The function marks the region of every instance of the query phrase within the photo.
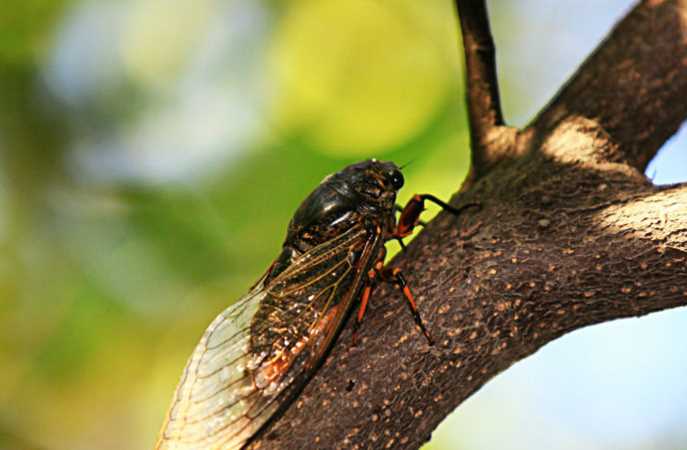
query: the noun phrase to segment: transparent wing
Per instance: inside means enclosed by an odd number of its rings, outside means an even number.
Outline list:
[[[382,241],[370,237],[362,227],[354,227],[347,232],[304,253],[274,279],[259,282],[249,293],[219,315],[207,329],[187,363],[156,448],[160,450],[228,450],[241,448],[307,380],[327,349],[359,288],[364,270]]]
[[[230,441],[224,448],[216,444],[225,426],[245,427],[243,415],[245,407],[244,403],[253,392],[251,378],[245,370],[252,359],[250,348],[250,322],[266,294],[260,282],[252,291],[220,314],[209,326],[194,350],[187,363],[176,391],[156,448],[161,449],[206,449],[233,448]],[[239,443],[244,433],[235,433],[235,441]]]

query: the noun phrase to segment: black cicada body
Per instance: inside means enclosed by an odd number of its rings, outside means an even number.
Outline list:
[[[157,450],[222,450],[239,449],[282,407],[304,386],[322,360],[353,304],[360,298],[357,323],[362,320],[371,291],[377,280],[390,280],[403,291],[422,331],[430,338],[418,315],[412,295],[399,271],[384,268],[385,241],[406,237],[418,222],[424,200],[431,200],[454,212],[459,212],[430,195],[415,196],[402,212],[397,223],[395,216],[396,194],[403,184],[403,176],[395,163],[371,160],[349,166],[327,178],[303,201],[290,223],[281,254],[250,292],[224,311],[210,324],[187,363],[156,446]]]

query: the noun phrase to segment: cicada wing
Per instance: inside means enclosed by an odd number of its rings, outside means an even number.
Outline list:
[[[228,450],[241,447],[257,430],[262,423],[249,415],[248,411],[261,403],[262,399],[258,390],[253,384],[250,369],[260,363],[250,351],[250,327],[251,321],[260,303],[266,294],[261,283],[257,283],[253,290],[219,315],[206,330],[187,363],[178,386],[157,444],[156,450],[202,450],[217,449]]]
[[[296,258],[284,272],[269,281],[261,280],[248,294],[217,317],[208,328],[187,363],[158,442],[157,450],[226,450],[239,449],[303,386],[326,351],[359,289],[364,271],[381,244],[378,236],[369,236],[363,227],[354,227],[341,235],[316,247]],[[361,254],[357,262],[351,261],[350,254]]]

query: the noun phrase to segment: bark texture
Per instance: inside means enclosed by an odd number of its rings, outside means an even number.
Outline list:
[[[420,310],[437,343],[430,347],[414,326],[401,296],[391,288],[379,288],[360,331],[360,345],[351,347],[350,326],[345,329],[324,365],[290,407],[261,434],[251,446],[263,449],[414,449],[426,442],[439,422],[495,375],[563,334],[592,324],[687,305],[687,185],[656,188],[641,171],[687,116],[687,0],[653,0],[640,2],[614,30],[527,129],[517,130],[501,125],[496,86],[472,89],[497,99],[468,94],[471,121],[481,120],[473,137],[473,174],[454,199],[455,205],[476,201],[484,206],[459,218],[440,213],[393,263],[403,269],[416,294]],[[481,14],[475,0],[457,1],[461,14]],[[469,87],[485,80],[467,73]],[[463,17],[461,22],[480,23],[480,17]]]

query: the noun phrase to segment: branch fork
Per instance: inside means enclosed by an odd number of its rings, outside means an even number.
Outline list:
[[[419,309],[437,342],[430,348],[407,316],[402,299],[387,287],[376,293],[359,333],[361,346],[350,347],[350,322],[324,364],[293,404],[260,435],[251,448],[270,449],[418,449],[446,416],[494,376],[563,334],[592,324],[687,305],[687,185],[657,188],[641,173],[665,141],[678,129],[687,115],[687,0],[645,0],[636,5],[525,130],[519,130],[505,125],[500,106],[493,44],[484,0],[454,0],[459,14],[465,51],[468,117],[470,121],[472,171],[460,194],[462,202],[479,202],[483,208],[465,213],[461,220],[444,213],[436,217],[392,264],[404,270],[415,293]],[[467,239],[460,234],[466,223],[481,223]]]

